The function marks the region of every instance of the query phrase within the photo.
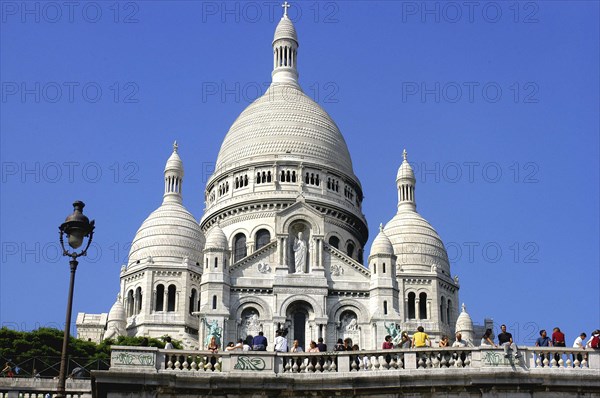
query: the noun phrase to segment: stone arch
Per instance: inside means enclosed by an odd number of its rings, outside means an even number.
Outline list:
[[[309,224],[311,230],[311,234],[321,235],[321,229],[319,225],[314,218],[304,212],[298,214],[293,214],[286,218],[282,224],[282,228],[281,232],[285,234],[289,233],[291,225],[298,221],[301,221],[305,223]]]
[[[365,323],[370,321],[369,311],[363,304],[356,300],[352,299],[345,299],[336,303],[330,310],[330,314],[334,314],[332,319],[337,320],[344,311],[349,310],[353,310],[356,314],[358,318],[358,323]]]
[[[287,313],[290,306],[296,302],[304,301],[312,306],[314,313],[314,317],[324,317],[323,309],[317,300],[313,297],[303,294],[294,295],[289,297],[284,300],[280,307],[278,315],[285,317]]]
[[[271,241],[276,236],[274,228],[272,226],[265,224],[260,224],[252,228],[249,237],[254,243],[256,235],[258,231],[263,229],[268,231],[269,232],[271,236]]]
[[[273,315],[272,314],[271,307],[262,298],[251,296],[243,297],[237,302],[237,306],[235,312],[235,319],[241,319],[241,315],[244,309],[251,307],[255,307],[259,312],[261,320],[272,319]]]
[[[327,234],[325,238],[325,242],[329,245],[332,246],[336,247],[335,246],[330,244],[330,241],[332,238],[337,239],[338,243],[338,247],[336,248],[339,250],[341,250],[345,253],[344,247],[340,249],[341,243],[342,245],[343,240],[340,234],[332,231]]]
[[[356,258],[357,246],[353,239],[347,239],[344,245],[343,251],[348,257],[352,258]],[[351,253],[350,252],[350,247],[352,248]]]

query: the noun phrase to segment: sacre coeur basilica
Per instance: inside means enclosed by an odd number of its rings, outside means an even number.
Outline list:
[[[482,325],[474,325],[464,306],[459,306],[459,279],[452,274],[444,243],[431,224],[418,213],[416,180],[404,150],[395,181],[398,193],[397,214],[384,225],[380,225],[368,256],[364,251],[369,232],[362,209],[363,191],[342,133],[327,112],[301,90],[297,66],[299,39],[294,25],[285,12],[274,33],[272,83],[265,93],[241,112],[225,136],[216,160],[215,170],[205,187],[205,210],[199,221],[183,205],[184,165],[175,143],[164,170],[164,192],[162,204],[142,222],[133,240],[127,263],[121,269],[117,300],[107,314],[78,313],[77,321],[78,338],[97,341],[122,335],[180,339],[185,349],[202,349],[211,324],[220,328],[224,342],[264,332],[272,352],[276,330],[287,329],[289,342],[297,338],[303,347],[321,336],[328,345],[348,337],[365,349],[378,349],[385,336],[394,331],[414,331],[422,325],[433,340],[459,332],[476,346],[484,329],[493,327],[490,319]],[[158,175],[155,194],[158,202],[160,191]]]

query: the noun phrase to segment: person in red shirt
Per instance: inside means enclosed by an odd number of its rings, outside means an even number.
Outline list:
[[[392,337],[390,335],[386,335],[385,338],[385,340],[382,345],[382,349],[393,349]]]
[[[553,329],[552,338],[552,346],[557,347],[564,347],[566,346],[565,341],[565,336],[560,330],[557,326]],[[557,363],[561,359],[562,355],[563,354],[557,353],[556,352],[554,356]]]

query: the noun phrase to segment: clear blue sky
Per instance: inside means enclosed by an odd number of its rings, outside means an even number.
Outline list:
[[[485,316],[508,325],[519,343],[531,343],[540,328],[562,327],[570,343],[579,332],[600,328],[599,221],[599,2],[479,2],[471,8],[459,2],[327,2],[295,2],[289,12],[300,34],[299,65],[302,87],[332,115],[345,137],[365,193],[364,209],[370,228],[369,248],[380,222],[388,222],[396,210],[395,176],[405,147],[416,169],[418,210],[437,230],[448,248],[453,274],[460,276],[460,299],[478,324]],[[78,312],[108,312],[119,289],[119,271],[138,226],[162,201],[162,170],[176,138],[185,167],[184,204],[198,219],[202,216],[204,187],[225,134],[237,115],[266,87],[272,69],[271,40],[282,11],[277,2],[208,2],[182,1],[80,2],[73,6],[41,2],[1,2],[1,238],[0,325],[28,330],[41,326],[63,327],[69,274],[68,261],[57,253],[58,226],[70,212],[73,199],[86,201],[86,213],[97,222],[96,242],[88,259],[82,259],[77,273],[73,322]]]

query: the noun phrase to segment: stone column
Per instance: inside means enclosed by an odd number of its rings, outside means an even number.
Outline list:
[[[324,267],[323,262],[323,239],[318,239],[318,244],[317,248],[318,252],[318,266],[320,267]]]

